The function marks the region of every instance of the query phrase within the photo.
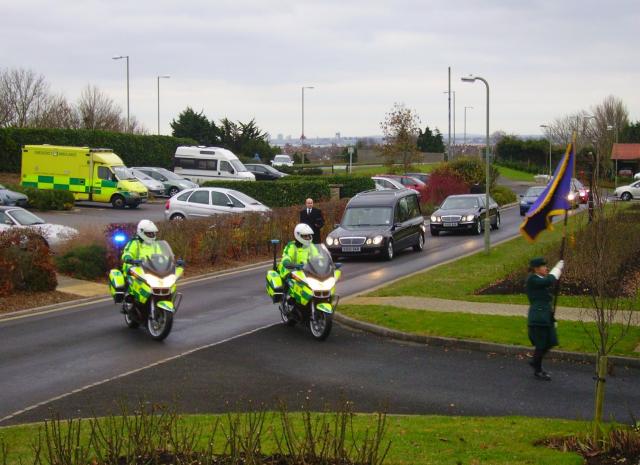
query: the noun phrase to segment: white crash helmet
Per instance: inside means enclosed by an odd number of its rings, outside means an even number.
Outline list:
[[[138,237],[146,243],[151,244],[156,240],[156,236],[158,232],[157,226],[150,220],[144,219],[139,222],[137,226],[137,233]]]
[[[304,223],[301,223],[295,226],[294,232],[294,236],[296,240],[302,244],[307,247],[311,244],[313,236],[313,232],[312,228],[308,225]]]

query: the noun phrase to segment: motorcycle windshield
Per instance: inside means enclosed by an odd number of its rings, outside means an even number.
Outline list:
[[[307,276],[314,277],[318,279],[325,279],[334,275],[335,267],[330,254],[324,245],[325,244],[311,244],[311,249],[309,254],[309,258],[303,270]]]
[[[165,241],[157,241],[153,246],[153,253],[143,258],[142,266],[145,272],[149,272],[159,277],[165,277],[175,272],[175,259],[170,245]]]

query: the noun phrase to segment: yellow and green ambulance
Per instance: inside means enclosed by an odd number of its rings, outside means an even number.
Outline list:
[[[120,158],[110,149],[45,145],[25,145],[22,150],[22,163],[21,184],[26,187],[51,190],[63,190],[72,192],[76,200],[85,200],[97,202],[111,203],[115,209],[127,206],[134,208],[148,200],[148,191],[133,175]]]

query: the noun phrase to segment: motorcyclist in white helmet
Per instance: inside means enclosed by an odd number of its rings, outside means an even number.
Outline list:
[[[310,256],[317,252],[316,245],[312,244],[313,236],[313,231],[311,227],[304,223],[299,223],[294,229],[294,241],[290,241],[284,248],[282,258],[279,265],[278,270],[284,281],[288,276],[291,271],[285,267],[293,264],[297,265],[304,264],[308,261]]]
[[[158,230],[157,226],[151,220],[143,219],[137,225],[136,237],[132,238],[125,246],[121,257],[123,272],[126,276],[128,271],[131,266],[131,260],[139,260],[157,253],[156,241]]]

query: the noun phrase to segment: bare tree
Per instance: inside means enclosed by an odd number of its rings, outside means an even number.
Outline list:
[[[45,111],[49,94],[49,86],[42,75],[38,75],[31,70],[19,69],[11,69],[2,73],[0,84],[0,122],[5,126],[26,127],[31,125]]]
[[[126,124],[121,115],[122,111],[114,102],[112,99],[95,86],[87,85],[82,92],[77,105],[77,109],[79,114],[80,126],[87,129],[96,129],[121,132],[126,129]]]
[[[51,95],[44,102],[42,110],[36,115],[34,120],[30,124],[30,126],[41,128],[52,128],[77,129],[80,125],[78,113],[75,107],[69,103],[64,96],[60,95]]]
[[[611,172],[611,162],[610,157],[612,148],[617,136],[627,125],[629,121],[628,111],[623,101],[613,96],[608,96],[599,104],[591,108],[594,117],[589,128],[589,136],[593,143],[596,153],[597,160],[595,176],[599,176],[601,169]]]
[[[393,107],[385,116],[385,120],[381,123],[381,127],[385,142],[383,146],[383,155],[385,159],[385,164],[390,166],[397,162],[401,162],[405,171],[409,170],[410,166],[417,161],[420,155],[417,145],[417,138],[419,134],[420,126],[420,121],[418,116],[414,110],[406,107],[402,104],[395,103]]]
[[[640,253],[640,240],[631,245],[627,242],[620,241],[620,237],[633,237],[638,234],[638,226],[634,216],[617,210],[615,205],[596,201],[592,222],[581,233],[581,247],[573,251],[570,260],[572,268],[581,270],[582,285],[585,291],[582,320],[594,325],[583,325],[596,352],[597,369],[594,417],[594,437],[599,439],[604,402],[605,380],[607,375],[608,357],[617,344],[628,334],[631,325],[637,317],[632,310],[640,305],[638,289],[630,290],[624,286],[624,265],[633,257]]]

